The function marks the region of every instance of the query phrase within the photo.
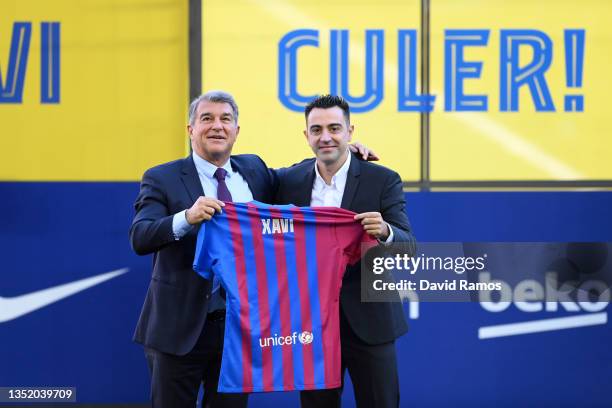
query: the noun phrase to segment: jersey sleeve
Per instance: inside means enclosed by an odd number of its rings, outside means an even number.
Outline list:
[[[213,263],[212,257],[210,253],[210,246],[207,241],[210,234],[207,234],[207,227],[206,223],[202,223],[201,227],[198,233],[196,247],[196,251],[193,265],[193,269],[206,279],[212,279],[213,275],[212,267]]]

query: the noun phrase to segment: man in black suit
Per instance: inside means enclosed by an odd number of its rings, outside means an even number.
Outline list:
[[[405,210],[405,200],[399,175],[387,168],[359,160],[352,156],[347,147],[354,129],[350,122],[349,105],[339,96],[326,95],[317,98],[306,107],[305,112],[307,129],[303,132],[316,157],[278,172],[279,186],[276,202],[301,206],[338,206],[358,213],[354,218],[362,224],[365,231],[378,239],[383,249],[392,242],[400,246],[403,252],[413,255],[415,244]],[[343,281],[340,299],[340,320],[342,363],[342,372],[348,369],[354,388],[357,405],[365,407],[395,407],[399,405],[399,388],[394,340],[408,330],[400,302],[368,303],[361,301],[361,277],[362,273],[360,263],[347,268]],[[342,388],[329,390],[301,391],[300,398],[303,407],[340,407]]]
[[[202,407],[246,407],[247,394],[217,394],[217,385],[220,368],[225,316],[223,290],[214,290],[212,282],[201,278],[192,268],[199,225],[221,210],[223,201],[247,202],[254,199],[263,202],[271,202],[276,188],[276,177],[259,157],[252,155],[229,156],[239,132],[237,106],[232,96],[224,92],[213,91],[201,96],[191,103],[188,129],[194,154],[186,158],[156,166],[145,172],[135,207],[136,213],[130,229],[130,241],[135,252],[141,255],[153,254],[153,273],[144,304],[134,337],[135,341],[144,345],[151,376],[151,395],[153,407],[195,407],[200,384],[204,384],[205,390]]]

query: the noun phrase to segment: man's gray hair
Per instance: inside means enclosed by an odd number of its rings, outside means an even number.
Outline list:
[[[232,95],[226,92],[218,90],[213,90],[201,95],[192,101],[189,108],[189,124],[193,126],[195,119],[196,112],[199,104],[204,101],[215,103],[225,103],[229,104],[232,109],[235,123],[238,123],[238,107]]]

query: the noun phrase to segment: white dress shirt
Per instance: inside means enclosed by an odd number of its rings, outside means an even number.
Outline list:
[[[347,180],[352,154],[349,152],[344,163],[336,173],[332,177],[330,184],[327,184],[320,174],[318,168],[316,160],[314,165],[315,171],[315,182],[314,180],[311,196],[311,207],[320,206],[341,207],[342,200]],[[386,243],[391,243],[393,240],[393,231],[390,225],[385,222],[387,224],[389,231],[389,237],[384,241],[378,241]]]
[[[315,180],[313,185],[310,206],[321,206],[340,207],[346,184],[351,158],[351,154],[349,153],[344,163],[336,173],[332,176],[331,183],[327,184],[320,174],[318,168],[316,160],[315,162]]]
[[[241,174],[233,170],[229,160],[222,166],[227,172],[225,181],[232,198],[233,202],[243,203],[252,201],[253,197],[252,193],[246,181]],[[192,157],[203,189],[205,196],[217,199],[217,192],[218,182],[214,176],[214,174],[218,167],[202,158],[193,152]],[[188,223],[185,216],[186,209],[174,215],[172,224],[174,236],[178,240],[188,232],[193,226]]]

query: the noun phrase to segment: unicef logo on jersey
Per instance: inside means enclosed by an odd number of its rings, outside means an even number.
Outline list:
[[[299,340],[301,344],[306,345],[312,343],[313,339],[313,334],[312,332],[304,331],[299,336]]]
[[[303,345],[307,345],[312,343],[314,338],[313,333],[308,331],[303,331],[302,333],[294,332],[290,335],[286,336],[279,336],[275,333],[273,336],[259,339],[260,348],[275,346],[283,346],[287,345],[291,346],[297,344],[298,342]]]

